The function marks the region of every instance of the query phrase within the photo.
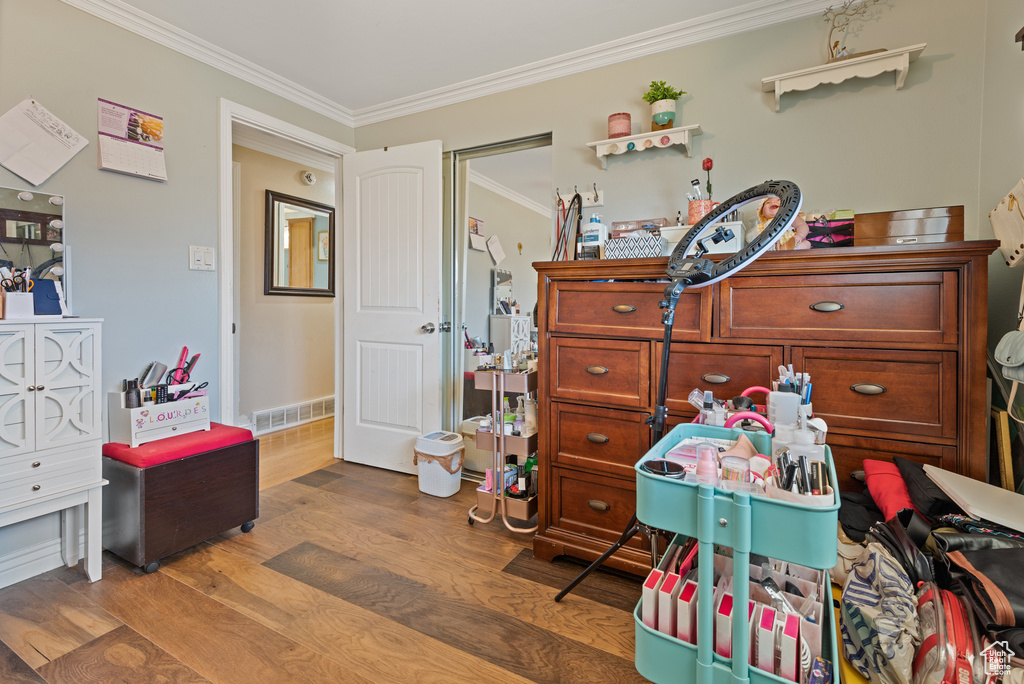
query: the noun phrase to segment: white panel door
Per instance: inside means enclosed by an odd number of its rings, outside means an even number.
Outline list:
[[[344,243],[344,351],[343,456],[346,460],[413,474],[413,448],[416,437],[440,428],[440,359],[441,168],[441,141],[428,142],[345,155],[343,167]]]

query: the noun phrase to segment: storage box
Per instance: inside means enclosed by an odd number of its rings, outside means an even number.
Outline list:
[[[133,447],[167,437],[210,429],[210,422],[207,396],[200,396],[161,404],[147,403],[138,408],[124,408],[124,393],[111,391],[108,395],[108,429],[110,441],[130,444]],[[173,386],[188,390],[189,385]]]
[[[4,319],[15,319],[30,318],[34,317],[34,299],[31,292],[14,292],[2,291],[2,297],[3,301],[2,308]]]
[[[612,239],[605,244],[604,258],[610,259],[661,257],[662,240],[660,236],[648,235],[644,236],[635,236]]]
[[[478,446],[477,431],[484,416],[475,416],[462,422],[460,426],[460,433],[463,437],[464,455],[464,469],[476,472],[483,473],[485,469],[492,467],[492,454],[489,448],[482,448]]]
[[[920,243],[964,241],[964,206],[954,206],[923,209],[857,214],[854,219],[854,246],[860,246],[896,244],[905,245]]]
[[[733,239],[716,244],[710,240],[706,240],[706,245],[710,254],[722,253],[734,253],[742,250],[745,245],[745,226],[741,220],[732,222],[721,222],[716,224],[733,231],[734,235]],[[674,226],[669,228],[662,228],[661,233],[664,243],[661,256],[670,256],[679,242],[693,226]],[[690,251],[690,255],[694,253],[696,249],[696,243]],[[713,230],[705,234],[709,235],[714,232]]]
[[[526,499],[521,499],[506,497],[505,501],[506,511],[509,517],[519,520],[528,521],[537,513],[537,496]],[[478,510],[477,514],[483,516],[489,515],[497,502],[493,494],[485,490],[483,485],[476,489]]]

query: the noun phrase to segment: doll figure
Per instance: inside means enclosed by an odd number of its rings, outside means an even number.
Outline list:
[[[809,231],[809,226],[805,223],[802,211],[794,220],[790,227],[775,244],[773,250],[811,249],[811,245],[807,238]],[[758,210],[756,229],[759,234],[768,226],[775,217],[781,204],[780,198],[774,197],[768,197],[762,203]]]

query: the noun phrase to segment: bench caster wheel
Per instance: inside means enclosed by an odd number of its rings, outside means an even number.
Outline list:
[[[146,574],[151,574],[155,572],[159,569],[160,565],[159,561],[154,561],[149,563],[142,568]]]
[[[243,524],[240,528],[241,532],[246,533],[250,532],[254,526],[254,521],[250,521]]]

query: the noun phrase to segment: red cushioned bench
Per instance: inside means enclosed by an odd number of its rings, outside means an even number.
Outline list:
[[[211,429],[162,439],[133,448],[126,444],[108,443],[103,446],[103,476],[110,484],[104,488],[103,523],[103,547],[149,572],[157,571],[160,559],[218,535],[238,525],[245,532],[251,530],[258,515],[258,491],[259,475],[258,442],[249,430],[211,423]]]

